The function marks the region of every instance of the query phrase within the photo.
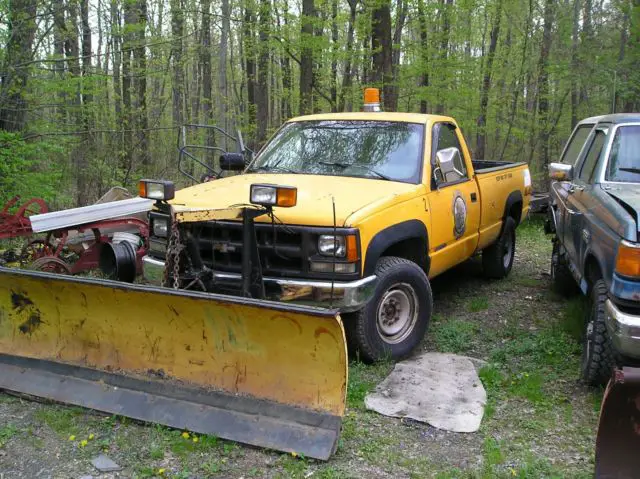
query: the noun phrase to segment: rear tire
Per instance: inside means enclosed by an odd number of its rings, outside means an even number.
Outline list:
[[[511,270],[515,255],[516,237],[515,233],[516,225],[515,220],[510,216],[505,219],[502,233],[499,238],[495,243],[483,250],[482,255],[482,261],[484,274],[489,278],[496,279],[501,279],[506,277]]]
[[[596,387],[606,385],[611,377],[614,368],[620,361],[620,357],[610,340],[605,323],[605,302],[607,298],[607,288],[604,280],[599,280],[592,286],[590,297],[590,308],[585,323],[582,342],[581,375],[581,380],[587,385]]]
[[[369,363],[386,359],[399,360],[409,355],[419,344],[426,333],[432,312],[432,294],[429,281],[425,273],[417,264],[399,257],[383,257],[378,261],[375,272],[379,279],[373,296],[363,309],[347,317],[345,323],[348,344],[352,349],[351,353],[365,362]]]
[[[563,296],[568,297],[575,295],[579,290],[577,285],[571,273],[565,260],[561,257],[559,241],[556,237],[553,241],[553,246],[551,262],[551,269],[552,289]]]

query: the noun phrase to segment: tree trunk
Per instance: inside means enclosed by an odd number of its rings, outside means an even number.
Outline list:
[[[260,0],[259,19],[259,44],[257,88],[256,95],[256,119],[257,123],[256,134],[256,141],[258,145],[262,144],[266,138],[269,120],[269,54],[269,48],[268,44],[269,34],[269,24],[271,20],[270,4],[270,0]]]
[[[124,31],[123,37],[122,58],[122,87],[123,109],[123,119],[122,126],[124,130],[123,135],[124,139],[123,162],[122,167],[126,170],[124,183],[125,185],[129,174],[133,166],[133,131],[132,86],[132,79],[133,75],[131,59],[134,39],[133,31],[137,22],[133,3],[129,0],[125,0],[123,3],[124,23],[123,27]]]
[[[83,103],[85,107],[93,101],[93,96],[87,84],[87,80],[90,75],[92,55],[92,46],[91,27],[89,21],[89,0],[81,0],[80,5],[81,13],[82,35],[82,57],[83,97]]]
[[[542,169],[546,169],[549,162],[549,80],[548,66],[552,40],[552,32],[554,20],[555,0],[545,0],[545,4],[543,16],[544,25],[543,30],[543,38],[540,55],[539,66],[538,111],[539,112],[541,125],[540,134]]]
[[[171,47],[172,67],[172,117],[174,127],[181,127],[184,122],[184,69],[182,56],[183,54],[184,18],[182,0],[171,0],[170,4],[171,14],[171,21],[172,43]]]
[[[147,7],[146,0],[139,0],[136,5],[136,47],[134,50],[134,56],[136,68],[135,74],[137,81],[137,107],[136,112],[137,120],[136,124],[137,130],[137,141],[140,154],[141,163],[145,167],[149,166],[149,161],[147,131],[148,127],[146,89],[147,91],[147,66],[145,46],[145,35],[147,20]]]
[[[451,5],[453,4],[453,0],[441,0],[441,6],[442,12],[441,16],[442,20],[442,33],[440,47],[441,70],[447,70],[446,65],[448,57],[450,30],[450,15]],[[445,111],[445,100],[446,92],[440,91],[438,96],[439,100],[436,106],[436,114],[443,114]],[[446,74],[442,77],[446,79]]]
[[[230,28],[230,7],[229,0],[222,0],[221,5],[221,11],[222,17],[221,21],[222,25],[219,51],[218,74],[218,111],[221,118],[221,126],[226,132],[229,128],[228,110],[229,94],[227,83],[227,60],[228,40]],[[223,141],[224,148],[227,149],[226,137]]]
[[[292,76],[290,56],[285,51],[281,55],[282,77],[282,100],[281,104],[282,116],[286,119],[293,117],[292,108]],[[284,40],[285,45],[290,45],[289,30],[289,23],[288,19],[289,13],[289,8],[288,1],[284,0],[283,5]]]
[[[424,2],[424,0],[418,0],[418,14],[421,51],[421,70],[420,85],[423,89],[421,96],[422,98],[420,102],[420,112],[424,114],[428,113],[429,107],[427,99],[425,97],[427,88],[429,87],[429,57],[428,34],[428,25]]]
[[[398,107],[399,83],[399,70],[401,54],[402,40],[402,34],[404,27],[408,6],[408,0],[397,0],[396,11],[396,19],[392,44],[392,74],[393,82],[391,86],[392,96],[392,100],[393,104],[390,105],[390,111],[396,111]]]
[[[122,54],[121,52],[122,46],[121,33],[120,35],[121,25],[119,7],[119,0],[111,0],[110,8],[111,24],[111,35],[113,66],[112,76],[113,80],[114,98],[114,108],[116,121],[121,124],[122,102],[122,87],[120,71]]]
[[[372,81],[377,84],[382,84],[384,106],[386,110],[393,111],[397,103],[397,98],[393,83],[392,45],[391,34],[391,25],[390,0],[381,0],[376,6],[371,15],[371,42],[373,62]]]
[[[313,48],[309,45],[313,41],[315,10],[314,0],[302,0],[301,35],[300,41],[302,45],[300,63],[300,114],[302,115],[310,113],[312,109],[313,73],[313,65],[314,61]]]
[[[484,70],[480,96],[480,112],[477,121],[477,136],[475,157],[481,160],[485,158],[486,126],[486,121],[488,106],[489,92],[491,88],[491,78],[493,71],[493,65],[500,29],[502,13],[502,0],[497,0],[494,20],[490,35],[490,41],[487,59]]]
[[[573,9],[572,35],[571,58],[571,128],[573,129],[577,123],[578,101],[578,97],[579,93],[578,88],[578,77],[579,73],[578,56],[579,32],[580,14],[580,0],[573,0]]]
[[[337,57],[339,48],[338,41],[338,26],[337,22],[338,16],[338,0],[332,0],[331,7],[332,7],[331,16],[332,49],[331,54],[331,73],[330,92],[332,112],[336,112],[338,104],[337,91],[337,84],[338,80],[337,76],[338,66],[338,59]]]
[[[253,0],[245,0],[245,12],[243,26],[243,48],[246,60],[247,96],[247,101],[248,121],[251,128],[256,127],[256,74],[255,51],[255,42],[253,26],[255,19],[254,7]]]
[[[351,88],[353,81],[353,70],[352,66],[353,56],[354,32],[357,12],[357,0],[347,0],[349,4],[350,10],[346,43],[346,56],[343,69],[343,78],[338,109],[338,111],[344,111],[347,106],[345,99],[347,95],[351,96]],[[351,103],[350,101],[347,109],[351,110]]]

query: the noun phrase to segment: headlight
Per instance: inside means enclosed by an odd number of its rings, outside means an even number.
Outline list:
[[[139,181],[138,188],[140,197],[151,199],[167,201],[173,199],[175,195],[175,186],[172,181],[160,180],[150,180],[144,179]]]
[[[631,277],[640,277],[640,244],[624,240],[619,243],[615,268],[616,272],[624,276]]]
[[[250,186],[250,203],[266,206],[293,207],[297,202],[297,188],[286,186],[255,184]]]
[[[153,235],[159,237],[167,237],[168,233],[168,220],[163,218],[155,218],[151,221],[153,221]]]
[[[334,256],[344,258],[346,251],[346,241],[344,236],[324,235],[320,235],[318,242],[318,251],[321,255],[328,256]]]

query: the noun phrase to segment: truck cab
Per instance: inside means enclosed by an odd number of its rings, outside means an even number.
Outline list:
[[[578,123],[568,141],[560,161],[549,166],[551,180],[549,232],[554,234],[551,272],[555,288],[561,293],[569,294],[578,289],[590,299],[590,310],[585,320],[583,343],[582,380],[593,385],[605,384],[615,366],[621,363],[633,363],[640,359],[640,263],[640,243],[638,237],[638,215],[640,205],[640,114],[615,114],[589,118]]]
[[[149,256],[143,260],[145,276],[149,281],[179,288],[191,288],[242,295],[260,295],[276,301],[293,301],[340,310],[349,343],[366,362],[388,357],[398,359],[411,353],[424,337],[433,310],[430,279],[482,251],[484,270],[490,278],[504,278],[512,267],[515,249],[515,229],[528,212],[531,181],[526,163],[473,162],[460,128],[452,117],[407,113],[380,112],[375,103],[361,112],[310,115],[287,120],[248,165],[225,156],[220,163],[223,168],[241,170],[241,174],[204,183],[175,192],[175,197],[161,199],[150,216],[153,233]],[[255,278],[262,286],[249,291],[246,264],[251,253],[244,249],[253,236],[256,244],[253,262],[261,267]],[[247,215],[252,215],[251,232],[247,232]]]

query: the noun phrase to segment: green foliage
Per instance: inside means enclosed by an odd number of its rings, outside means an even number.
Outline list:
[[[24,199],[32,197],[40,197],[48,201],[64,201],[64,197],[58,189],[61,181],[61,172],[56,170],[56,163],[51,161],[60,150],[55,144],[47,142],[28,142],[23,140],[21,135],[0,130],[0,206],[17,194]]]
[[[472,322],[465,320],[457,320],[441,321],[433,325],[431,332],[433,338],[437,346],[439,351],[443,352],[462,353],[470,349],[472,341],[478,330],[477,325]]]

